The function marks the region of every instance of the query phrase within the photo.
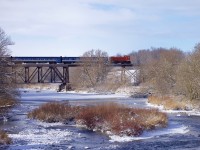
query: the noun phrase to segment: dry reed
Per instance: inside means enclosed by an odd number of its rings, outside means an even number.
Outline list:
[[[148,99],[148,101],[149,103],[161,106],[161,105],[165,108],[163,109],[170,110],[187,110],[187,106],[186,102],[172,99],[172,98],[167,96],[163,97],[155,96],[150,96]]]
[[[128,108],[122,105],[114,103],[106,103],[94,106],[81,107],[75,106],[70,106],[68,102],[65,104],[56,102],[47,103],[42,105],[28,114],[28,118],[38,119],[47,122],[56,122],[60,121],[65,122],[66,120],[71,121],[75,120],[77,125],[83,125],[87,128],[91,130],[95,130],[103,132],[111,131],[110,132],[118,135],[139,136],[144,130],[148,130],[153,129],[157,127],[164,127],[167,125],[168,119],[166,114],[159,111],[155,109],[144,109]]]

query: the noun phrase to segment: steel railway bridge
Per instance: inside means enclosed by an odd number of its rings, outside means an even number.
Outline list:
[[[83,64],[77,62],[69,63],[60,63],[42,62],[38,63],[38,61],[33,61],[32,59],[31,63],[28,62],[24,60],[19,61],[18,59],[18,62],[11,61],[11,64],[13,72],[15,72],[15,79],[14,79],[16,83],[23,83],[27,84],[36,83],[61,83],[60,88],[65,88],[66,90],[70,89],[70,77],[69,68],[78,67],[79,67]],[[109,67],[120,67],[121,69],[121,80],[125,79],[125,74],[127,74],[132,78],[136,78],[136,72],[134,73],[130,72],[127,68],[128,67],[132,67],[134,66],[130,63],[126,64],[118,63],[107,63],[109,64],[105,64]],[[27,57],[22,57],[25,58]]]

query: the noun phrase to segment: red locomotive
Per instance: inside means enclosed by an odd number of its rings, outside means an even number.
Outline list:
[[[131,64],[130,56],[114,56],[110,57],[110,62],[116,64]]]

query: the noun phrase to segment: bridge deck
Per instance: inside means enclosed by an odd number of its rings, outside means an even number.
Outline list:
[[[63,63],[57,64],[53,64],[39,63],[38,64],[34,63],[28,63],[24,64],[12,64],[9,66],[22,67],[75,67],[82,66],[82,64],[75,63],[73,64],[61,64]],[[133,64],[107,64],[108,67],[123,67],[134,66]]]

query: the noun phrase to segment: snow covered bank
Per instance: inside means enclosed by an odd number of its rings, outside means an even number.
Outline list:
[[[64,91],[64,90],[58,93],[80,94],[93,94],[108,95],[112,95],[117,94],[115,95],[131,96],[135,96],[138,98],[142,97],[143,99],[145,94],[146,96],[146,92],[142,91],[146,88],[138,86],[125,85],[123,86],[117,85],[120,87],[117,87],[114,91],[112,88],[110,89],[105,86],[107,85],[103,85],[99,87],[89,88],[76,89],[72,91]],[[54,84],[56,83],[50,84],[52,83],[47,83],[45,84],[34,84],[26,85],[26,84],[21,87],[23,88],[20,88],[20,91],[35,91],[39,92],[44,91],[56,91],[57,93],[59,86],[59,84]]]
[[[24,100],[29,100],[27,99],[39,101],[46,100],[52,100],[56,101],[65,100],[86,100],[103,99],[121,98],[125,98],[129,97],[127,95],[117,94],[102,94],[92,93],[80,92],[78,93],[73,91],[69,92],[60,92],[45,90],[39,90],[41,91],[30,89],[20,89],[20,90],[23,94],[21,95],[21,99]]]
[[[139,140],[143,140],[153,138],[160,138],[158,137],[166,135],[181,134],[185,134],[190,131],[189,130],[188,127],[183,125],[172,123],[170,123],[167,128],[160,129],[149,131],[145,131],[141,136],[137,137],[123,136],[123,137],[115,135],[110,135],[110,142],[127,142]]]
[[[37,83],[35,84],[25,84],[21,85],[20,89],[36,90],[38,91],[43,90],[50,90],[57,91],[59,88],[60,83]]]
[[[73,133],[66,129],[59,129],[49,128],[51,127],[55,127],[61,125],[61,123],[44,123],[36,121],[32,123],[30,127],[28,124],[28,128],[27,128],[22,131],[21,131],[18,133],[9,134],[9,137],[11,137],[14,143],[21,143],[20,145],[18,144],[14,144],[9,147],[11,149],[43,149],[43,148],[48,146],[49,145],[58,144],[64,142],[68,142],[72,140],[72,138],[71,138]]]
[[[200,111],[195,109],[191,110],[165,110],[163,106],[161,104],[160,106],[156,105],[146,102],[146,104],[149,108],[150,107],[156,108],[163,112],[168,113],[178,114],[176,115],[179,116],[186,115],[191,116],[200,116]]]

